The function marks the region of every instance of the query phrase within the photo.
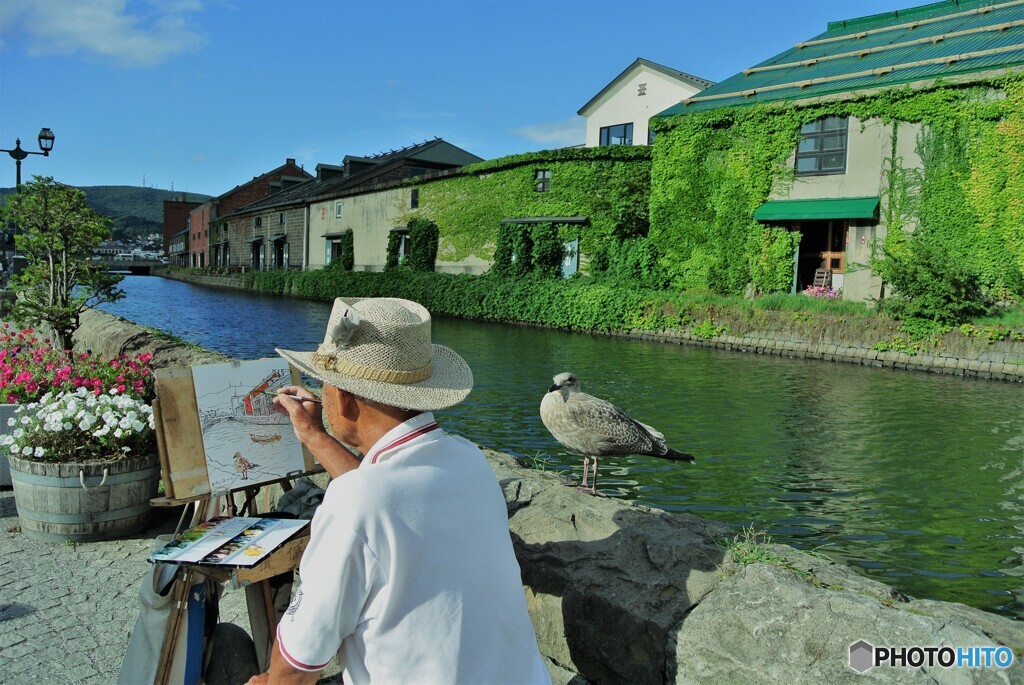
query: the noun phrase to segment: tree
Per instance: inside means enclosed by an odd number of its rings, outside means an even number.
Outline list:
[[[12,281],[18,295],[11,317],[21,325],[48,324],[63,349],[71,349],[73,334],[79,326],[81,312],[96,305],[119,300],[124,294],[117,286],[123,277],[111,274],[91,261],[92,249],[111,236],[111,220],[100,215],[86,205],[85,192],[56,182],[51,177],[37,177],[9,198],[0,212],[0,222],[16,227],[15,243],[17,252],[27,260],[25,267]]]

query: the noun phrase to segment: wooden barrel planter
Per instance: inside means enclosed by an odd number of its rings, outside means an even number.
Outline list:
[[[141,531],[149,525],[150,501],[156,494],[160,473],[159,459],[155,454],[102,463],[41,463],[9,456],[16,505],[23,534],[35,540],[86,542],[120,537]]]
[[[0,406],[0,435],[6,434],[14,429],[7,425],[8,419],[13,418],[19,405],[2,403]],[[0,490],[10,490],[12,487],[12,482],[8,460],[0,453]]]

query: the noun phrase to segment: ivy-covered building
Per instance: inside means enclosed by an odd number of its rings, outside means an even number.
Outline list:
[[[417,181],[418,206],[402,216],[403,223],[418,217],[434,222],[440,231],[436,270],[478,274],[488,270],[505,247],[507,256],[518,263],[517,269],[531,271],[537,256],[532,248],[536,242],[547,244],[556,237],[560,244],[556,261],[564,257],[563,275],[586,268],[589,257],[606,252],[610,244],[647,235],[651,148],[644,146],[620,146],[585,148],[564,148],[513,155],[473,164],[440,176]]]
[[[661,112],[650,124],[657,133],[652,164],[650,235],[662,265],[678,287],[727,293],[799,291],[816,282],[842,289],[847,299],[868,300],[884,296],[885,284],[869,267],[873,249],[899,250],[912,233],[969,264],[993,295],[1024,295],[1024,51],[1024,3],[1019,0],[948,0],[909,9],[829,23],[826,30]]]

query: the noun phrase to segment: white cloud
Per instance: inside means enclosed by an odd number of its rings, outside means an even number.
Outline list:
[[[513,129],[514,134],[534,142],[561,147],[576,145],[581,145],[585,142],[586,122],[582,117],[576,116],[564,121],[539,124]]]
[[[0,37],[8,46],[15,37],[25,37],[29,55],[69,55],[80,54],[110,60],[122,66],[138,68],[152,67],[167,61],[176,55],[196,50],[206,38],[194,25],[189,14],[202,10],[201,0],[149,0],[145,2],[124,0],[3,0],[0,11]]]

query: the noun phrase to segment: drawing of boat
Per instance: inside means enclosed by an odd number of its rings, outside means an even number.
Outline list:
[[[250,433],[250,437],[253,442],[260,443],[270,443],[278,441],[281,439],[281,435],[277,434],[264,434]]]

